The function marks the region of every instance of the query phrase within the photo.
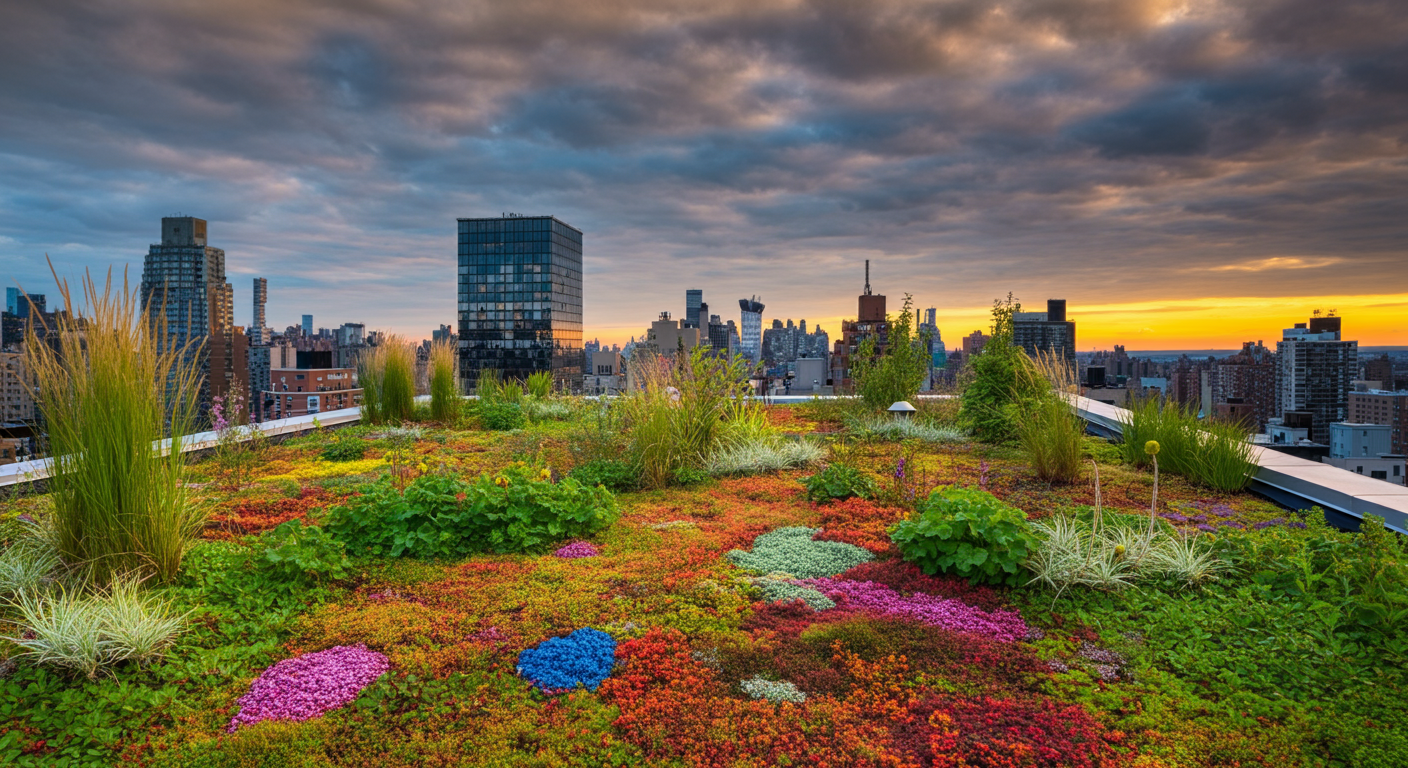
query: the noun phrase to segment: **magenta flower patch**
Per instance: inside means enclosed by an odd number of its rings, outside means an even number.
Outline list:
[[[574,559],[593,557],[597,556],[599,552],[595,546],[588,542],[574,542],[560,548],[554,553],[557,558]]]
[[[915,593],[907,597],[886,586],[870,581],[853,581],[841,579],[822,578],[796,581],[801,585],[815,589],[835,601],[841,606],[899,616],[951,631],[982,635],[1003,641],[1012,642],[1024,639],[1028,633],[1028,629],[1020,614],[1014,611],[984,611],[955,599],[948,599],[922,593]]]
[[[251,725],[264,720],[308,720],[351,703],[361,691],[389,669],[389,662],[384,654],[367,650],[364,645],[336,647],[283,660],[267,668],[238,701],[239,710],[230,723],[228,731],[233,732],[242,725]]]

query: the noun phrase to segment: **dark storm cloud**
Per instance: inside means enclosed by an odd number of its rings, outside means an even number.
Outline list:
[[[212,3],[9,0],[0,27],[0,249],[9,279],[41,284],[45,251],[67,268],[139,260],[163,216],[179,211],[210,218],[212,239],[226,248],[245,319],[250,275],[271,278],[271,316],[281,324],[308,310],[332,323],[355,319],[421,331],[453,318],[453,218],[513,211],[554,213],[587,231],[588,325],[642,325],[685,287],[704,287],[712,305],[727,307],[735,295],[763,294],[772,314],[826,316],[847,313],[865,257],[892,294],[913,290],[922,302],[976,307],[1009,290],[1087,303],[1233,293],[1362,292],[1361,274],[1375,272],[1374,293],[1408,292],[1408,276],[1392,265],[1407,241],[1408,19],[1395,2],[1099,0],[628,2],[390,0]]]

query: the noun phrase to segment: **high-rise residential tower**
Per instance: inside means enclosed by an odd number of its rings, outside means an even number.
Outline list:
[[[702,294],[702,289],[686,289],[686,310],[683,327],[701,328],[701,323],[700,308],[703,303]],[[707,316],[703,319],[708,320]]]
[[[190,353],[198,356],[205,379],[202,395],[206,405],[213,397],[228,397],[232,392],[244,396],[248,389],[245,335],[235,328],[233,320],[233,288],[226,280],[224,251],[207,245],[207,221],[192,217],[167,217],[162,219],[162,242],[151,245],[143,265],[141,297],[143,313],[164,312],[169,342],[178,347],[189,345]]]
[[[1341,318],[1334,316],[1315,316],[1308,323],[1296,323],[1294,327],[1283,331],[1283,339],[1277,343],[1276,363],[1277,367],[1276,394],[1278,415],[1284,418],[1288,412],[1309,412],[1311,421],[1310,440],[1327,444],[1330,438],[1329,424],[1346,420],[1349,395],[1353,389],[1352,382],[1358,371],[1357,341],[1341,340]]]
[[[256,276],[253,280],[253,297],[252,308],[253,312],[249,332],[250,340],[257,344],[265,342],[266,328],[267,279]]]
[[[301,326],[302,332],[305,337],[312,337],[314,334],[314,320],[313,315],[307,314],[301,316]]]
[[[761,359],[762,345],[762,313],[765,306],[754,296],[750,299],[740,299],[741,319],[741,353],[756,363]]]
[[[582,324],[582,232],[552,216],[513,216],[503,218],[458,219],[458,296],[460,371],[465,392],[474,392],[481,370],[497,369],[504,378],[523,379],[538,371],[550,371],[561,386],[580,386],[583,369]]]
[[[1018,312],[1013,315],[1013,344],[1034,357],[1041,353],[1052,354],[1065,358],[1069,366],[1075,371],[1075,354],[1076,348],[1075,323],[1066,319],[1066,299],[1049,299],[1046,312]]]

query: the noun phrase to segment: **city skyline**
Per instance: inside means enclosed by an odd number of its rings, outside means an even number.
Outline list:
[[[985,326],[989,301],[1011,291],[1033,306],[1064,297],[1082,328],[1081,350],[1123,343],[1138,349],[1235,348],[1317,308],[1338,310],[1363,345],[1400,345],[1408,296],[1405,146],[1404,19],[1389,2],[1314,4],[1285,0],[1244,7],[1226,2],[1032,3],[1013,6],[884,2],[860,12],[842,3],[632,5],[622,8],[551,2],[526,8],[429,2],[412,15],[383,0],[304,13],[296,4],[176,5],[110,0],[96,4],[15,3],[0,39],[0,247],[6,284],[52,293],[45,254],[67,275],[139,266],[152,220],[185,212],[218,226],[236,290],[236,323],[249,324],[251,277],[272,279],[268,316],[277,328],[304,313],[418,335],[454,318],[453,220],[511,211],[557,216],[592,234],[584,270],[586,335],[623,341],[691,286],[717,297],[765,296],[770,312],[836,327],[856,292],[858,263],[871,258],[879,291],[939,308],[938,324],[955,338]]]

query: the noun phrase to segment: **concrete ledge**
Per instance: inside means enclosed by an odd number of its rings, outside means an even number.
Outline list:
[[[1329,465],[1293,456],[1260,446],[1253,446],[1253,458],[1259,467],[1248,488],[1288,507],[1304,510],[1317,505],[1326,511],[1327,519],[1340,527],[1357,529],[1366,513],[1381,517],[1387,527],[1401,534],[1408,534],[1408,488],[1366,477]],[[1119,437],[1128,418],[1128,410],[1073,395],[1072,406],[1094,431],[1109,437]]]

